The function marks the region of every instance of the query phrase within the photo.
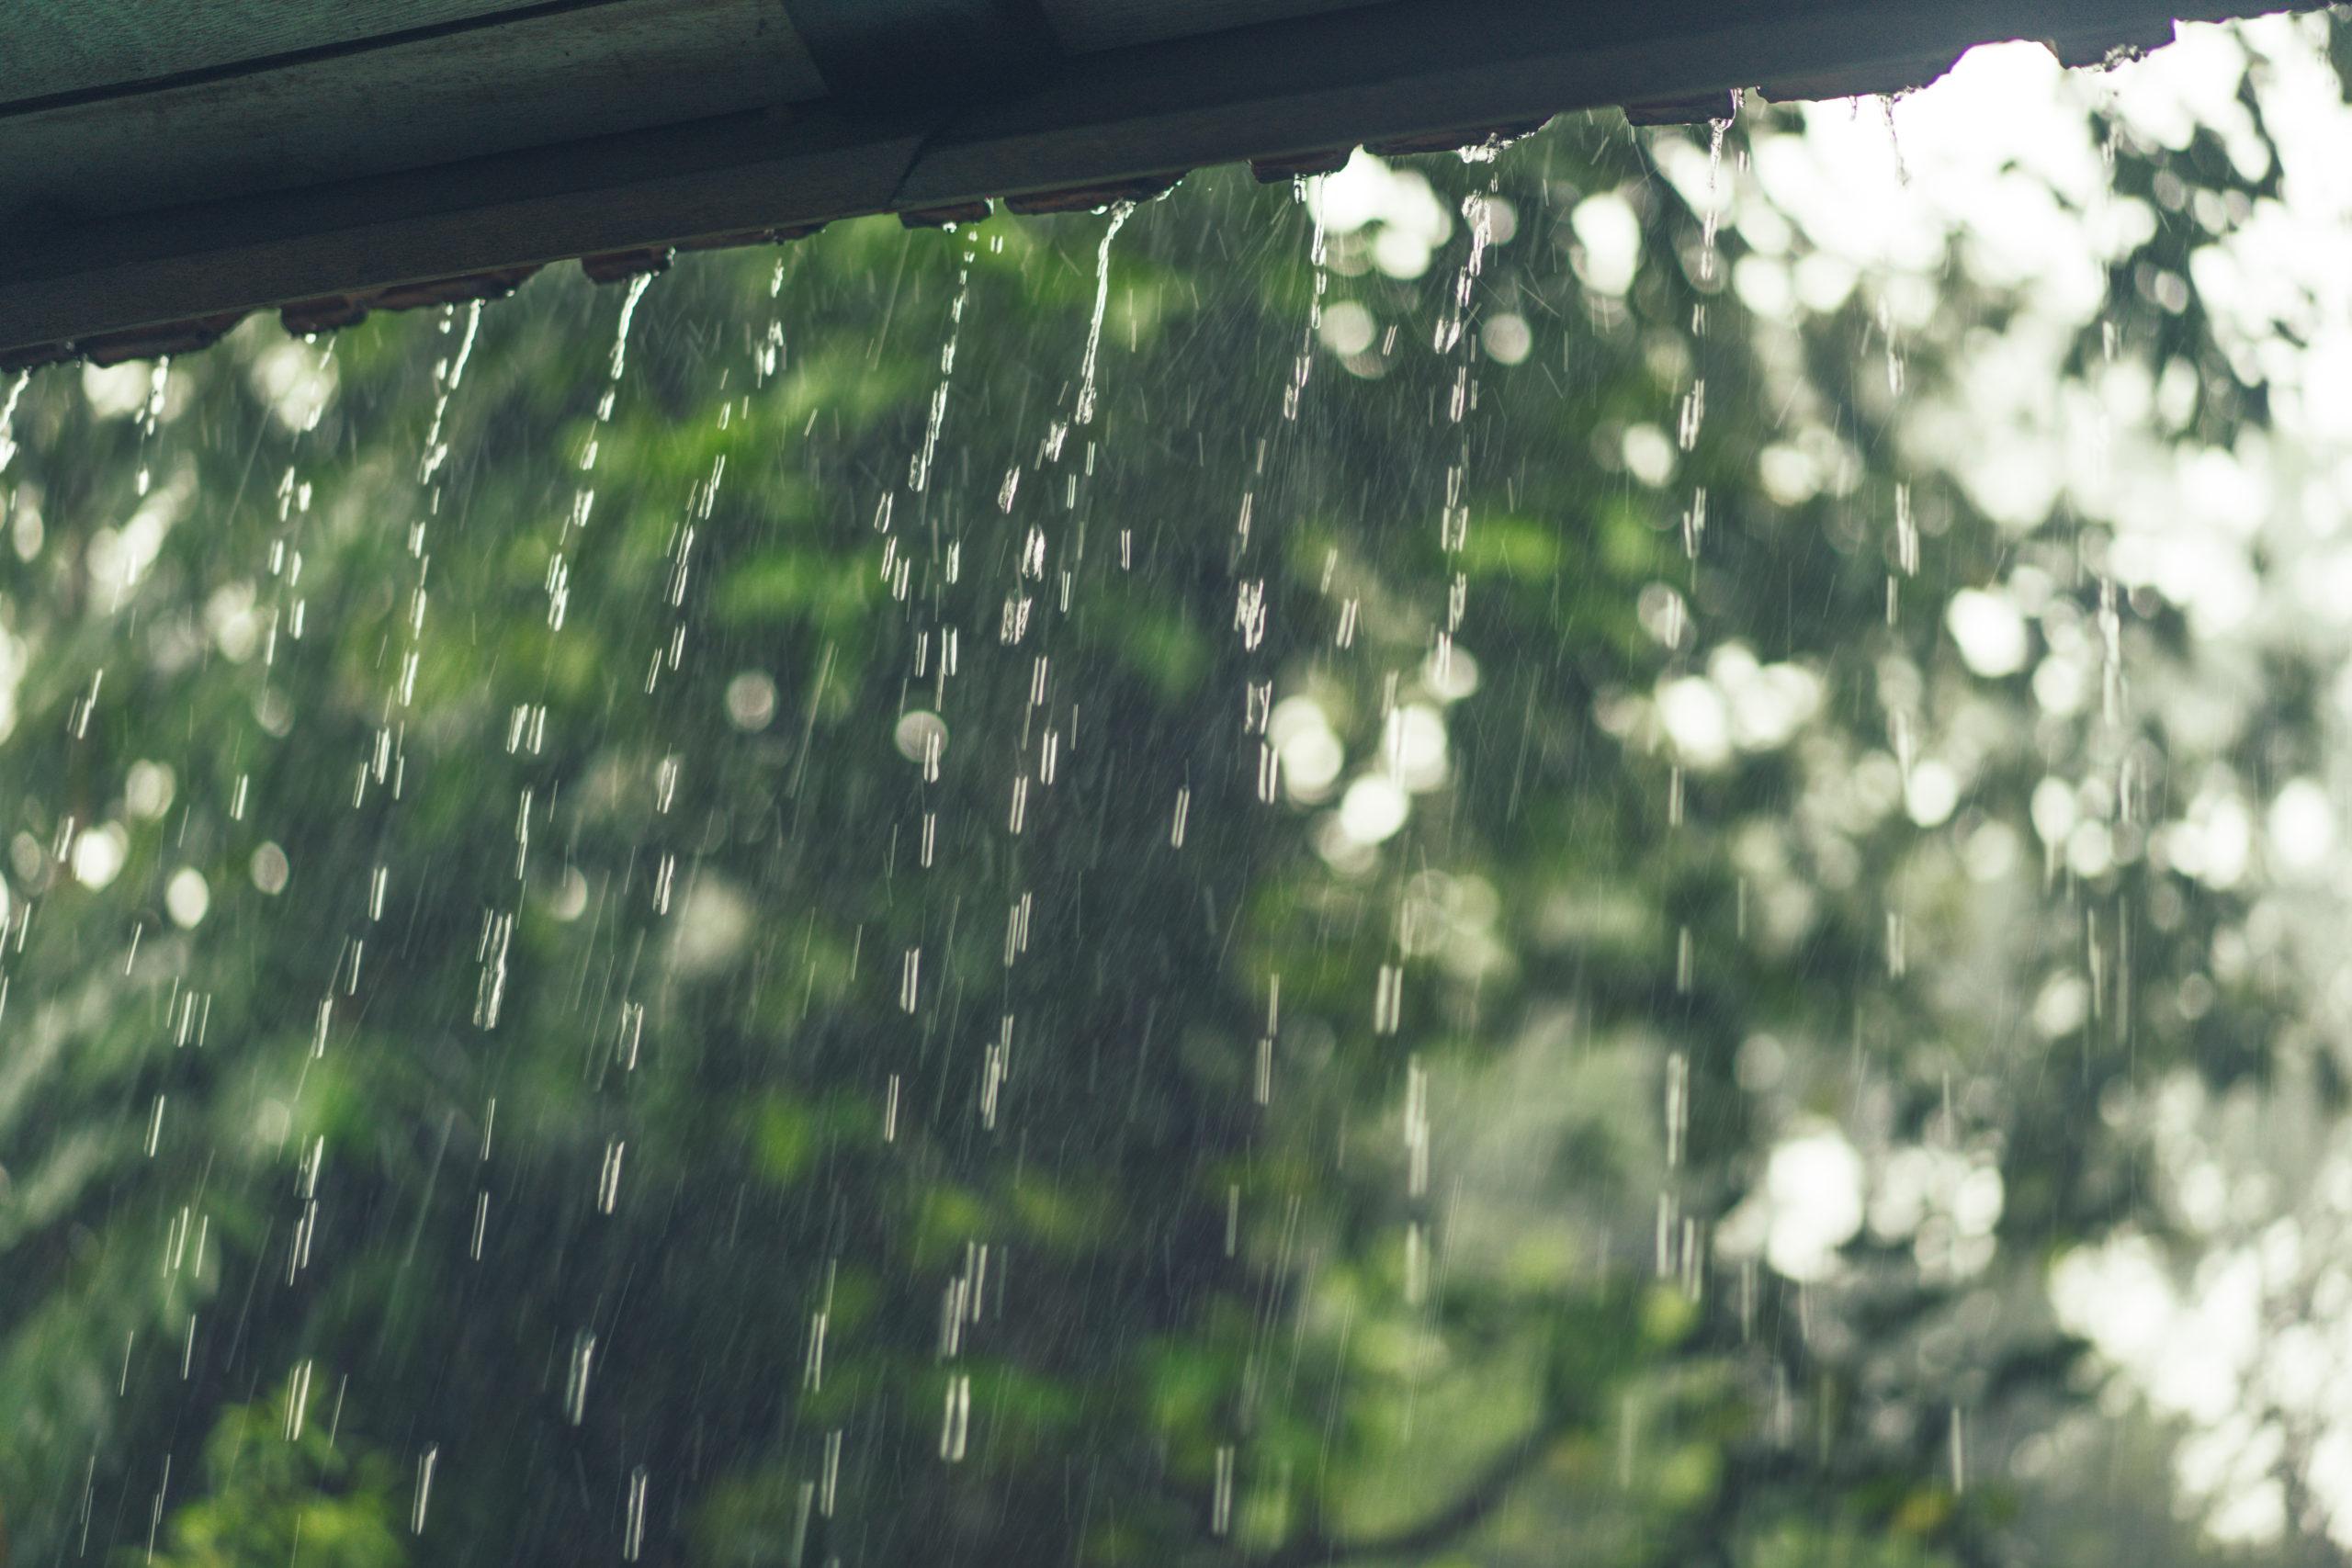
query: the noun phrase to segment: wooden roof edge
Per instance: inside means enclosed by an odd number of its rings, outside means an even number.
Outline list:
[[[1531,128],[1558,112],[1620,105],[1640,120],[1713,118],[1743,85],[1780,99],[1897,91],[1930,81],[1972,44],[2022,36],[2049,41],[2068,64],[2091,64],[2168,39],[2174,13],[2203,20],[2282,8],[2227,0],[1934,0],[1912,11],[1878,0],[1807,6],[1801,14],[1717,23],[1702,5],[1651,7],[1601,37],[1590,15],[1541,0],[1398,0],[1339,17],[1281,22],[1080,58],[1042,85],[933,115],[903,103],[864,114],[824,104],[742,113],[329,185],[111,218],[71,228],[0,257],[0,370],[85,356],[104,362],[200,348],[254,310],[280,310],[291,331],[326,331],[374,310],[495,296],[543,265],[577,260],[600,279],[660,267],[673,250],[786,240],[840,219],[895,211],[911,223],[971,219],[999,198],[1016,211],[1075,211],[1162,190],[1190,167],[1248,160],[1264,179],[1332,167],[1359,143],[1401,151],[1469,145]]]

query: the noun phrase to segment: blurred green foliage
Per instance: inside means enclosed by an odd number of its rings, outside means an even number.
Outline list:
[[[2046,1048],[2005,1002],[2106,942],[2083,911],[2127,908],[2144,866],[2052,898],[2031,863],[1988,887],[1962,868],[1969,831],[2023,819],[2051,748],[2024,682],[1970,676],[1942,634],[1941,595],[2030,558],[2089,616],[2101,592],[2064,522],[2019,540],[1903,458],[1872,280],[1793,326],[1755,319],[1724,281],[1750,243],[1726,224],[1713,259],[1654,141],[1599,118],[1566,120],[1496,162],[1413,161],[1448,216],[1507,203],[1457,346],[1430,347],[1468,246],[1464,218],[1422,276],[1384,274],[1363,231],[1325,236],[1291,191],[1215,171],[1136,214],[1113,244],[1096,420],[1071,426],[1102,219],[993,220],[957,235],[850,222],[777,254],[687,257],[643,296],[617,383],[607,373],[622,293],[550,274],[479,316],[380,317],[311,345],[260,322],[168,373],[151,423],[146,370],[43,373],[19,410],[5,526],[7,1046],[0,1055],[0,1492],[23,1560],[245,1563],[1690,1563],[1896,1567],[2035,1561],[2000,1455],[2082,1395],[2076,1350],[2039,1303],[2042,1263],[2125,1212],[2139,1139],[2098,1108],[2131,1073],[2190,1059],[2220,1079],[2264,1069],[2232,1000],[2199,1022],[2120,996],[2229,915],[2206,898],[2105,975],[2099,1015]],[[1709,1249],[1792,1134],[1860,1110],[1883,1139],[1992,1163],[2006,1198],[1990,1258],[1939,1271],[1870,1233],[1822,1284]],[[1645,695],[1730,647],[1819,689],[1787,733],[1709,767],[1676,765]],[[1927,829],[1863,788],[1905,744],[1896,714],[1994,716],[1963,811]],[[1439,725],[1444,762],[1385,842],[1350,839],[1345,791],[1378,773],[1406,718]],[[1909,397],[1928,397],[2007,299],[1954,265],[1930,329],[1903,342]],[[1623,298],[1586,286],[1572,211],[1606,194],[1637,216],[1643,265]],[[1271,705],[1306,698],[1347,762],[1322,784],[1265,783]],[[2120,313],[2126,354],[2212,357],[2196,309]],[[2123,146],[2115,183],[2245,184],[2226,160]],[[1763,449],[1804,439],[1851,472],[1792,500],[1757,483]],[[1919,575],[1895,570],[1894,486],[1910,483],[1930,530]],[[1310,324],[1343,300],[1374,321],[1372,344],[1341,354]],[[930,485],[908,480],[940,385],[948,387]],[[1507,315],[1532,338],[1511,364],[1479,344]],[[1695,380],[1707,411],[1687,452],[1669,439]],[[2259,399],[2214,395],[2200,421],[2257,420]],[[1723,177],[1789,117],[1735,131]],[[2163,228],[2132,267],[2186,268]]]

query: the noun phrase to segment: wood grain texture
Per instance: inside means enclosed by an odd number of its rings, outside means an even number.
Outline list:
[[[0,104],[133,83],[360,40],[367,38],[514,11],[533,0],[9,0],[0,6]]]
[[[34,231],[143,209],[326,183],[810,98],[822,88],[775,0],[628,0],[579,11],[547,16],[159,91],[0,117],[0,218]]]

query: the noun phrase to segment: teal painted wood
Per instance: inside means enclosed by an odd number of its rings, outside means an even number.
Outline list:
[[[523,8],[533,0],[10,0],[0,7],[0,106],[226,66],[294,52],[346,44],[387,34],[489,17]]]

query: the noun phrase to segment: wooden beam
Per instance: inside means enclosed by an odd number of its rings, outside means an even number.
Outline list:
[[[928,103],[936,107],[979,98],[1049,72],[1063,57],[1062,42],[1035,0],[785,0],[791,22],[831,92],[838,98],[869,105]]]
[[[373,38],[480,19],[527,8],[536,0],[142,0],[133,6],[97,0],[12,0],[0,17],[0,109],[24,100],[51,99],[365,41]]]
[[[1559,112],[1614,105],[1698,99],[1789,79],[1845,93],[1900,90],[1930,80],[1975,42],[2020,38],[2135,41],[2170,36],[2171,0],[1948,0],[1912,6],[1887,0],[1739,5],[1564,5],[1555,0],[1393,0],[1325,20],[1303,19],[1076,60],[1047,87],[974,107],[928,142],[899,199],[922,207],[984,193],[1001,195],[1458,128],[1539,121]]]
[[[1784,85],[1806,96],[1890,90],[1930,79],[1973,42],[2022,36],[2056,39],[2071,58],[2169,35],[2165,0],[1676,0],[1633,6],[1602,0],[1393,0],[1056,61],[1033,81],[987,81],[983,96],[896,94],[887,105],[765,107],[577,139],[281,189],[222,195],[183,168],[191,201],[165,208],[109,197],[114,211],[51,223],[0,251],[0,350],[399,283],[876,212],[966,208],[981,198],[1122,186],[1191,166],[1521,122],[1602,104],[1723,101],[1726,87]],[[636,92],[639,103],[675,116],[702,78],[652,45],[602,57],[593,99]],[[500,84],[485,76],[437,98],[450,125],[415,129],[436,156],[504,135]],[[398,130],[425,83],[352,100],[379,130]],[[712,11],[766,0],[628,0]],[[736,97],[756,94],[760,72],[719,75]],[[2190,0],[2203,17],[2245,9],[2245,0]],[[71,143],[57,141],[34,161],[54,170]],[[273,152],[231,181],[268,177]],[[0,171],[16,158],[0,116]],[[127,138],[111,156],[136,162],[137,138]]]
[[[820,96],[824,89],[775,0],[622,0],[583,10],[562,11],[148,91],[109,96],[0,116],[0,211],[18,233],[185,203],[345,181],[357,176],[445,164],[499,151],[559,143]]]
[[[1094,52],[1307,16],[1341,11],[1372,4],[1374,0],[1182,0],[1179,5],[1164,0],[1039,0],[1066,49],[1072,53]]]
[[[412,173],[96,223],[13,254],[0,286],[0,345],[40,343],[371,288],[645,245],[885,210],[920,144],[920,130],[813,107],[745,114]]]

